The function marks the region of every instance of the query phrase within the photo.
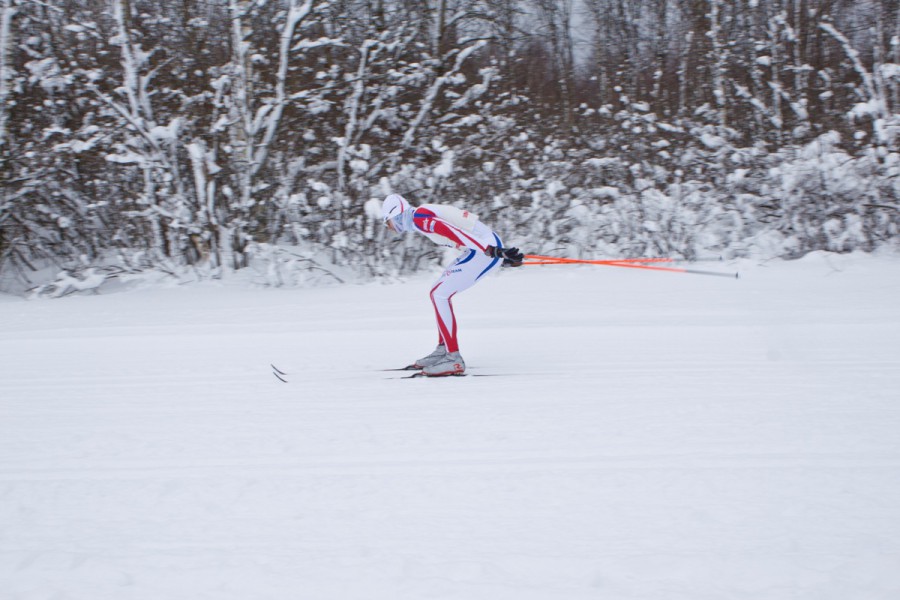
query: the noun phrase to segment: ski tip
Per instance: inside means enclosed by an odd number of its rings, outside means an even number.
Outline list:
[[[287,384],[287,380],[283,377],[287,374],[286,373],[277,368],[274,364],[270,364],[274,376],[280,381]]]

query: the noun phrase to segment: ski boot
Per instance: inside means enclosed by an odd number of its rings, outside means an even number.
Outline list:
[[[439,344],[433,352],[427,356],[419,359],[414,362],[412,366],[418,369],[422,369],[441,362],[447,354],[446,347],[444,344]]]
[[[444,355],[441,360],[431,365],[425,366],[422,370],[423,374],[430,377],[435,377],[457,375],[462,375],[466,369],[465,364],[459,352],[451,352]]]

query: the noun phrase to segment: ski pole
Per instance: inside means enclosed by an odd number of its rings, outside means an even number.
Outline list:
[[[628,258],[618,259],[588,260],[540,255],[526,255],[527,262],[524,264],[593,264],[606,265],[614,263],[637,263],[641,264],[648,263],[670,263],[675,261],[671,258]]]
[[[530,261],[525,264],[565,264],[569,263],[580,264],[602,264],[600,265],[615,263],[669,263],[674,262],[674,259],[668,258],[631,258],[617,259],[595,260],[587,260],[556,257],[540,255],[527,255],[524,257]]]
[[[670,263],[675,261],[669,258],[641,258],[598,260],[586,260],[538,255],[526,255],[524,265],[580,264],[588,264],[660,271],[736,278],[740,277],[738,273],[725,273],[677,267],[657,266],[653,263]]]

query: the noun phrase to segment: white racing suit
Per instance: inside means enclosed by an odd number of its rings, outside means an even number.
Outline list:
[[[484,253],[487,246],[502,247],[501,238],[473,214],[449,205],[427,204],[413,210],[412,229],[424,235],[439,245],[469,249],[444,271],[429,293],[435,310],[439,334],[439,343],[445,344],[447,352],[457,352],[459,348],[457,337],[457,325],[452,305],[452,297],[457,293],[467,289],[502,263],[502,259],[489,257]]]

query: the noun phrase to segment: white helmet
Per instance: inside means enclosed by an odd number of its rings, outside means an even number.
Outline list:
[[[390,229],[396,232],[401,232],[404,230],[403,223],[404,214],[412,208],[409,202],[399,194],[390,194],[385,198],[382,208],[382,215],[384,224]]]

